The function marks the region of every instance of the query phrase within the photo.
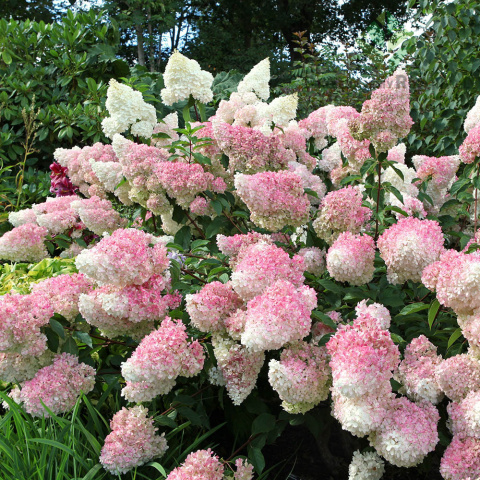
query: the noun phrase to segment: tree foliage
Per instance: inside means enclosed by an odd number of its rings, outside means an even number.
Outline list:
[[[408,51],[413,58],[413,65],[410,69],[410,76],[414,79],[413,90],[418,98],[412,104],[412,114],[415,124],[409,137],[409,144],[419,153],[425,154],[431,152],[436,155],[450,155],[456,153],[465,136],[463,125],[466,113],[473,107],[476,97],[473,92],[480,92],[480,52],[478,39],[480,32],[480,3],[475,0],[457,0],[448,4],[441,2],[420,2],[419,14],[432,14],[431,19],[424,34],[411,40]]]

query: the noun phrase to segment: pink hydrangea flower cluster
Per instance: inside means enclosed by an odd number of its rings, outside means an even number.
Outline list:
[[[327,124],[327,113],[333,107],[329,105],[318,109],[309,114],[309,116],[299,122],[299,127],[305,130],[307,138],[314,138],[316,149],[321,150],[327,146],[327,142],[326,137],[328,133]]]
[[[67,173],[73,185],[77,186],[83,195],[88,196],[96,195],[105,198],[105,191],[102,184],[93,171],[90,160],[97,162],[107,162],[118,163],[118,159],[115,154],[113,147],[110,145],[105,145],[101,143],[96,143],[92,146],[87,146],[81,149],[78,146],[71,149],[66,149],[60,148],[55,150],[54,157],[60,166],[68,168]]]
[[[305,223],[308,219],[310,203],[304,191],[302,179],[295,173],[286,171],[274,172],[267,171],[252,175],[236,174],[235,179],[235,186],[240,197],[251,211],[251,220],[258,226],[271,231],[277,231],[288,225],[297,227]]]
[[[308,195],[308,199],[312,205],[319,205],[326,192],[326,186],[322,181],[319,176],[313,174],[308,170],[306,166],[296,162],[290,162],[288,166],[290,171],[295,173],[301,178],[304,189],[308,188],[317,194],[316,198],[314,195]]]
[[[112,284],[121,288],[131,284],[141,285],[154,275],[162,274],[169,266],[166,247],[155,237],[142,231],[134,229],[121,229],[113,232],[111,236],[105,237],[91,249],[82,251],[76,258],[76,266],[79,272],[95,280],[100,286]]]
[[[213,209],[204,197],[198,195],[191,203],[189,207],[190,211],[194,214],[199,216],[206,215],[213,216],[214,212],[215,213]]]
[[[423,270],[422,279],[422,283],[431,290],[436,292],[437,299],[443,305],[451,308],[459,315],[472,315],[475,310],[480,309],[480,297],[478,293],[480,286],[480,255],[474,254],[467,254],[452,250],[448,250],[440,257],[439,261],[431,264]]]
[[[52,363],[54,356],[53,352],[46,350],[40,356],[26,356],[21,354],[8,352],[4,353],[0,353],[0,378],[3,382],[12,383],[20,383],[33,378],[39,369]]]
[[[297,157],[297,161],[305,167],[308,171],[312,171],[316,165],[317,160],[307,152],[307,147],[305,134],[305,130],[299,127],[297,123],[293,121],[282,131],[279,129],[275,129],[275,133],[277,134],[285,148],[293,151]]]
[[[47,228],[49,233],[53,235],[61,233],[73,228],[84,227],[80,225],[78,216],[71,206],[74,201],[80,200],[78,196],[74,195],[70,196],[66,196],[54,198],[48,198],[44,203],[33,205],[32,208],[36,215],[36,223],[41,226]]]
[[[423,334],[420,337],[413,339],[406,349],[404,354],[404,358],[400,364],[394,378],[403,385],[402,389],[411,400],[419,402],[429,402],[435,405],[439,403],[443,398],[443,392],[436,380],[436,369],[440,366],[443,361],[442,357],[436,353],[436,348]]]
[[[220,148],[229,158],[229,173],[239,172],[251,174],[268,170],[277,170],[287,168],[288,162],[296,160],[296,154],[291,150],[287,150],[283,145],[279,137],[274,135],[268,136],[257,130],[243,126],[233,126],[227,123],[217,122],[213,122],[213,129],[217,143]]]
[[[268,374],[269,382],[282,401],[282,406],[288,413],[304,413],[312,409],[319,403],[327,399],[330,388],[330,369],[328,365],[327,353],[325,347],[318,347],[302,341],[291,345],[283,351],[280,357],[280,361],[270,360]]]
[[[321,170],[325,172],[331,172],[337,169],[342,168],[342,162],[340,144],[337,142],[322,151],[321,158],[317,162],[317,167]]]
[[[401,164],[405,164],[406,145],[403,143],[401,143],[388,150],[387,160],[389,161],[393,161]]]
[[[266,288],[278,280],[282,279],[290,282],[296,287],[301,286],[304,281],[303,272],[305,268],[303,258],[297,255],[292,258],[283,250],[275,245],[263,243],[256,243],[252,245],[247,245],[240,250],[231,278],[233,288],[238,295],[245,301],[250,300],[264,292]]]
[[[312,327],[311,332],[312,338],[311,343],[315,344],[319,342],[324,335],[335,332],[335,328],[320,321],[317,321]],[[331,311],[325,314],[337,325],[342,322],[342,318],[339,312]]]
[[[382,457],[394,465],[401,467],[411,467],[420,464],[427,454],[434,450],[439,440],[437,426],[440,417],[436,408],[430,403],[417,404],[410,401],[405,397],[390,400],[387,413],[378,429],[369,436],[370,443]]]
[[[138,144],[128,140],[120,135],[115,135],[113,141],[113,147],[117,155],[122,168],[123,175],[137,188],[145,188],[148,180],[153,173],[156,166],[161,163],[168,161],[169,154],[167,150],[143,144]]]
[[[238,234],[231,236],[217,235],[217,244],[220,251],[224,254],[231,257],[230,260],[235,263],[236,258],[242,247],[246,247],[246,246],[261,242],[266,243],[272,243],[272,239],[269,235],[261,234],[257,232],[250,232],[246,234]]]
[[[49,256],[44,242],[48,232],[46,228],[30,223],[16,227],[12,230],[4,234],[0,239],[0,259],[16,262],[20,261],[31,262],[38,262]]]
[[[460,157],[462,161],[467,164],[473,163],[475,159],[480,156],[480,124],[477,124],[476,126],[469,130],[468,134],[461,146],[460,144],[459,151]]]
[[[147,416],[148,410],[142,406],[136,406],[128,409],[124,407],[114,415],[110,423],[111,433],[105,438],[105,442],[101,452],[99,460],[105,469],[113,474],[118,475],[124,474],[133,468],[144,464],[156,458],[163,456],[167,449],[167,443],[164,434],[158,436],[156,433],[158,429],[154,427],[153,419]]]
[[[378,325],[381,329],[388,330],[390,326],[391,322],[391,316],[389,310],[385,307],[379,303],[375,303],[368,305],[366,300],[363,300],[356,305],[355,310],[357,317],[368,315],[372,317],[376,320]]]
[[[263,293],[248,302],[245,317],[245,326],[241,338],[241,343],[254,351],[275,350],[290,342],[303,339],[310,332],[311,326],[310,314],[317,304],[316,293],[312,288],[305,286],[297,288],[291,282],[284,280],[278,280],[266,289]]]
[[[423,181],[431,179],[437,189],[446,189],[452,182],[458,169],[460,163],[460,159],[458,155],[453,156],[435,157],[422,157],[422,162],[417,167],[416,173],[417,177]]]
[[[218,458],[210,448],[206,450],[200,450],[189,454],[182,465],[176,468],[168,475],[167,480],[223,480],[224,467]]]
[[[212,164],[209,171],[215,175],[224,177],[228,174],[220,161],[223,153],[221,149],[220,149],[216,140],[212,122],[194,122],[190,125],[193,127],[203,126],[203,128],[195,132],[195,136],[202,141],[196,144],[196,151],[210,158]]]
[[[174,386],[177,376],[191,377],[199,373],[203,367],[204,359],[204,354],[202,346],[198,341],[188,342],[185,324],[180,321],[175,321],[166,316],[159,328],[148,335],[144,338],[128,360],[122,364],[122,374],[126,381],[126,385],[122,390],[122,395],[130,401],[135,402],[149,401],[157,396],[168,393]]]
[[[20,295],[6,294],[0,297],[0,352],[16,353],[27,356],[37,356],[42,354],[46,349],[46,337],[39,329],[48,324],[50,319],[54,312],[52,306],[47,298],[40,294],[33,293],[28,295]]]
[[[350,165],[357,171],[366,159],[370,157],[368,149],[370,143],[369,140],[357,140],[352,137],[348,126],[350,122],[361,115],[352,107],[346,106],[337,106],[329,109],[327,115],[327,126],[329,135],[336,138],[339,148],[348,160]]]
[[[243,302],[237,293],[233,290],[231,282],[223,283],[216,281],[204,286],[197,294],[186,294],[186,309],[194,326],[204,332],[217,332],[225,330],[224,320],[237,310],[243,306]]]
[[[63,353],[53,359],[53,364],[40,369],[31,380],[27,380],[19,390],[17,386],[10,394],[15,401],[23,404],[26,411],[34,416],[49,416],[42,403],[55,414],[64,413],[73,407],[81,393],[87,394],[94,388],[95,380],[95,371],[92,367],[78,361],[78,357],[67,353]]]
[[[77,199],[71,203],[72,210],[78,214],[82,223],[91,231],[97,235],[102,235],[106,232],[110,234],[116,229],[125,227],[127,223],[127,219],[121,217],[119,213],[113,208],[112,203],[108,200],[99,198],[99,197],[95,195],[88,199]]]
[[[60,314],[68,320],[73,321],[79,312],[78,304],[80,295],[89,293],[92,289],[92,282],[88,278],[81,274],[64,274],[58,276],[42,280],[41,282],[37,283],[32,286],[32,293],[38,296],[43,296],[50,304],[54,312]]]
[[[215,335],[212,339],[212,343],[214,348],[214,355],[217,360],[218,368],[226,388],[228,394],[234,405],[240,405],[248,396],[255,386],[260,371],[264,363],[265,356],[263,351],[257,352],[253,352],[244,346],[237,343],[226,336]]]
[[[368,315],[361,315],[351,325],[347,325],[340,328],[327,344],[327,352],[331,355],[330,366],[332,370],[334,388],[341,394],[350,398],[359,397],[386,387],[390,390],[390,380],[392,373],[397,367],[400,361],[399,349],[392,341],[388,332],[380,328],[376,320]],[[355,351],[355,355],[351,355],[351,351]]]
[[[175,129],[179,129],[178,116],[178,112],[174,112],[167,115],[158,123],[154,127],[152,135],[151,144],[158,147],[162,147],[169,146],[173,142],[179,140],[179,135]],[[155,138],[155,134],[160,133],[167,134],[170,138],[163,138],[159,137]],[[192,128],[198,126],[198,124],[192,124]]]
[[[325,262],[325,251],[317,247],[306,247],[299,250],[298,255],[304,259],[305,271],[310,273],[316,276],[320,276],[325,270],[326,263]]]
[[[347,231],[340,234],[328,251],[326,257],[326,263],[329,274],[336,280],[342,282],[347,282],[353,285],[362,285],[369,282],[373,279],[374,270],[375,244],[373,238],[367,235],[355,235]]]
[[[458,324],[462,330],[463,336],[468,340],[472,353],[478,354],[480,351],[480,311],[478,310],[473,313],[474,314],[468,316],[460,315],[457,317]]]
[[[20,210],[16,212],[10,212],[8,216],[8,221],[15,227],[30,223],[35,224],[37,223],[36,219],[36,215],[32,208]]]
[[[377,244],[381,255],[387,266],[387,277],[389,282],[393,284],[401,284],[409,280],[417,282],[421,280],[423,270],[429,265],[437,261],[445,250],[443,245],[444,239],[440,225],[436,221],[428,220],[422,220],[412,217],[402,219],[396,224],[387,229],[379,238]]]
[[[223,184],[214,183],[215,178],[211,173],[205,172],[202,166],[196,163],[191,164],[180,162],[163,162],[156,165],[154,171],[155,180],[150,179],[147,183],[148,189],[158,193],[164,193],[157,190],[162,189],[170,198],[175,199],[180,206],[187,208],[199,193],[207,190],[224,191],[226,186],[222,179],[219,179]],[[153,180],[154,185],[150,185]]]
[[[446,480],[473,480],[479,478],[480,474],[480,439],[471,437],[463,438],[455,435],[452,441],[445,451],[441,461],[440,470],[442,477]]]
[[[463,438],[470,437],[480,438],[480,390],[472,391],[463,399],[459,402],[453,402],[448,405],[447,409],[449,416],[449,426],[451,431],[454,436],[458,436]]]
[[[313,224],[315,231],[319,237],[331,244],[341,233],[348,231],[352,233],[358,233],[363,225],[371,217],[371,210],[366,207],[362,207],[362,195],[359,190],[351,186],[339,190],[329,192],[322,201],[319,209],[319,213]]]
[[[182,301],[179,294],[167,294],[161,295],[161,292],[170,288],[170,281],[159,275],[154,275],[146,282],[141,285],[131,285],[119,288],[109,285],[104,286],[80,296],[79,307],[83,317],[89,323],[99,328],[103,334],[113,337],[127,334],[135,338],[140,339],[154,329],[154,321],[162,320],[166,315],[168,310],[178,307]]]
[[[447,397],[454,402],[459,402],[467,396],[471,392],[476,391],[480,391],[480,362],[475,358],[468,354],[460,354],[446,359],[437,366],[435,373],[437,382],[442,391],[444,391]]]
[[[358,140],[368,139],[372,142],[377,153],[385,152],[394,147],[398,139],[404,137],[408,134],[413,123],[409,113],[410,109],[409,100],[410,96],[408,78],[406,73],[402,70],[397,70],[393,75],[387,78],[380,88],[372,92],[371,99],[364,102],[360,116],[349,121],[349,126],[353,137]]]
[[[359,437],[363,437],[375,431],[379,428],[388,412],[388,403],[394,396],[384,385],[383,387],[370,393],[354,398],[350,398],[341,394],[336,388],[332,388],[332,395],[333,405],[332,414],[341,424],[343,429]]]
[[[224,476],[224,463],[220,462],[219,458],[210,448],[206,450],[199,450],[188,455],[184,462],[181,466],[176,468],[168,475],[167,480],[226,480],[233,477],[228,476]],[[253,480],[253,466],[246,461],[239,458],[235,462],[236,470],[234,473],[233,480]]]
[[[343,128],[344,123],[357,118],[360,114],[356,110],[356,109],[350,106],[330,106],[327,112],[326,117],[327,124],[328,134],[333,137],[337,137]]]

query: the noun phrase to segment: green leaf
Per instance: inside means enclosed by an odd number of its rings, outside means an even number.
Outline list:
[[[151,462],[145,465],[155,468],[165,479],[167,476],[167,474],[165,470],[162,465],[161,465],[157,462]]]
[[[402,386],[402,384],[392,378],[391,377],[390,382],[392,389],[392,391],[397,392]]]
[[[451,347],[462,334],[462,330],[459,328],[457,328],[452,334],[449,339],[448,341],[447,348],[448,349]]]
[[[211,238],[212,236],[216,235],[225,224],[225,220],[223,217],[219,216],[214,219],[208,226],[205,231],[205,235],[207,238]]]
[[[399,313],[397,316],[402,316],[418,312],[429,308],[428,304],[423,303],[419,302],[421,303],[416,303],[405,306]]]
[[[190,408],[186,406],[179,406],[181,407],[176,407],[177,412],[184,417],[189,420],[192,424],[192,425],[199,426],[205,426],[204,423],[203,419],[201,418],[199,414],[198,414]]]
[[[406,341],[399,335],[394,333],[390,333],[392,334],[390,335],[393,342],[397,344],[406,343]]]
[[[320,321],[324,324],[336,330],[337,328],[337,324],[326,314],[322,312],[316,311],[312,311],[312,316],[316,319]]]
[[[217,214],[217,215],[221,215],[223,210],[223,208],[222,203],[218,200],[211,200],[210,204]]]
[[[92,340],[92,339],[88,333],[79,331],[75,331],[77,332],[74,332],[73,337],[91,348],[93,347]]]
[[[185,224],[175,235],[174,240],[175,244],[181,245],[184,250],[188,250],[192,236],[190,227],[186,225]]]
[[[65,339],[65,334],[64,327],[58,321],[53,318],[51,318],[49,322],[52,329],[60,338]]]
[[[323,280],[317,280],[317,283],[322,286],[325,290],[330,291],[336,293],[343,294],[345,289],[341,286],[330,280],[325,280],[321,279]]]
[[[199,164],[206,165],[211,165],[211,159],[197,152],[193,152],[192,154],[195,159]]]
[[[183,117],[185,121],[186,122],[190,123],[191,121],[190,111],[190,107],[188,103],[183,109]]]
[[[171,418],[165,415],[160,416],[155,418],[155,422],[159,425],[163,426],[167,426],[171,428],[176,428],[177,426],[176,422]]]
[[[313,190],[309,188],[304,188],[304,193],[308,195],[312,196],[316,198],[318,198],[318,193]]]
[[[79,352],[78,347],[73,337],[68,337],[66,341],[63,345],[61,349],[62,352],[69,353],[73,355],[78,356]]]
[[[8,65],[12,63],[12,58],[10,54],[6,51],[4,50],[2,53],[2,57],[4,62]]]
[[[440,304],[436,298],[432,303],[429,308],[428,315],[428,323],[431,330],[432,326],[437,314],[440,307]]]
[[[269,413],[262,413],[253,421],[252,426],[252,436],[261,433],[267,433],[274,429],[276,424],[276,420],[275,416]]]
[[[256,472],[259,474],[262,472],[265,467],[265,460],[263,455],[260,449],[256,448],[251,448],[248,454],[248,458],[254,467]]]

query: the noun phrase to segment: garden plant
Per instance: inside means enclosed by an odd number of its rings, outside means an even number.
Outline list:
[[[229,94],[212,91],[213,76],[179,52],[173,52],[166,67],[160,98],[169,114],[157,119],[158,109],[136,89],[118,79],[109,80],[101,129],[106,142],[55,149],[50,177],[53,197],[9,214],[12,229],[0,237],[1,280],[0,315],[0,375],[4,413],[0,422],[1,477],[19,478],[216,480],[289,477],[280,467],[266,462],[264,452],[292,426],[306,424],[315,439],[327,478],[371,479],[407,477],[413,471],[448,480],[480,478],[480,248],[478,190],[480,186],[480,100],[463,120],[464,140],[456,153],[440,157],[414,154],[402,142],[411,132],[409,76],[400,68],[384,79],[358,110],[350,106],[325,105],[299,120],[296,93],[270,99],[270,60],[260,61]]]

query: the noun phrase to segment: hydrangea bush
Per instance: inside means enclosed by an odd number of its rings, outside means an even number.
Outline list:
[[[234,432],[246,441],[240,448],[196,449],[168,464],[167,479],[251,479],[266,467],[261,448],[279,437],[286,426],[306,420],[315,436],[327,434],[318,426],[322,414],[331,414],[347,435],[357,437],[341,479],[380,479],[386,468],[419,466],[429,456],[441,457],[440,472],[444,479],[461,480],[480,477],[480,234],[477,230],[480,144],[476,136],[480,125],[476,111],[466,116],[466,141],[452,157],[412,157],[401,142],[411,129],[408,76],[398,69],[365,102],[360,113],[348,106],[324,106],[297,122],[295,95],[269,100],[269,59],[258,64],[207,120],[203,103],[212,101],[211,75],[176,51],[167,65],[162,100],[168,105],[187,100],[182,119],[176,113],[160,120],[141,94],[112,79],[107,95],[104,133],[113,143],[56,150],[51,189],[58,197],[9,216],[14,228],[0,238],[0,259],[12,262],[37,262],[52,255],[73,258],[77,271],[42,280],[21,293],[10,292],[0,297],[0,379],[13,384],[9,395],[35,417],[67,412],[81,395],[115,398],[107,412],[111,427],[98,460],[106,471],[119,475],[142,465],[161,465],[172,440],[169,432],[181,423],[197,432],[212,428],[209,413],[232,420],[240,411],[247,431]]]

